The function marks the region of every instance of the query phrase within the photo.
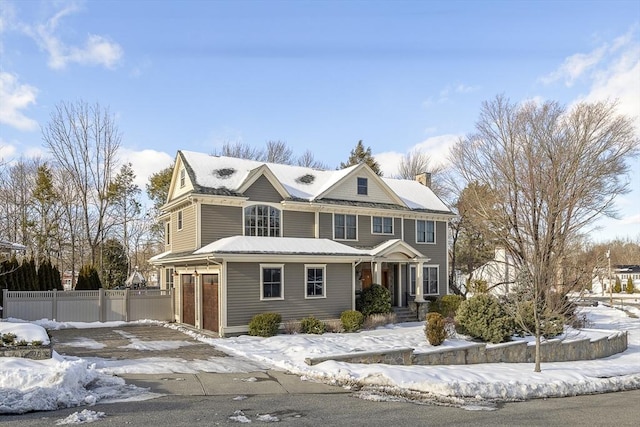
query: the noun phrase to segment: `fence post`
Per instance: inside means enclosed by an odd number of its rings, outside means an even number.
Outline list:
[[[125,318],[125,322],[129,322],[129,306],[130,308],[129,299],[130,294],[128,288],[124,290],[124,299],[125,299],[124,303],[125,307],[124,308],[125,314],[124,312]]]
[[[99,299],[98,303],[99,313],[99,320],[100,322],[104,322],[104,314],[105,306],[104,308],[105,299],[104,288],[100,288],[98,289],[99,293]]]
[[[52,309],[52,320],[57,320],[57,303],[58,305],[57,296],[57,289],[53,289]]]

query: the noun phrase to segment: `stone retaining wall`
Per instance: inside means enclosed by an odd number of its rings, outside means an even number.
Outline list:
[[[7,357],[26,358],[30,359],[39,360],[50,359],[52,356],[52,347],[49,345],[45,346],[20,346],[0,347],[0,357]]]
[[[381,363],[393,365],[458,365],[488,363],[532,363],[535,359],[535,345],[522,341],[498,344],[472,343],[466,346],[454,348],[444,348],[426,353],[416,353],[410,348],[402,348],[378,352],[370,351],[308,358],[304,361],[309,365],[313,365],[329,360],[342,361],[350,363]],[[542,343],[540,349],[542,362],[559,362],[597,359],[607,357],[625,351],[627,347],[627,332],[618,332],[595,340],[586,339],[574,340],[550,340]]]

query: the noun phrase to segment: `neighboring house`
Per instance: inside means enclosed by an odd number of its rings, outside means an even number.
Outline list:
[[[312,315],[320,319],[338,318],[343,311],[355,308],[356,292],[377,282],[390,290],[394,307],[405,307],[412,301],[423,302],[425,297],[445,294],[447,287],[447,223],[454,215],[431,189],[417,181],[381,178],[364,164],[338,170],[320,170],[184,151],[178,151],[167,201],[160,219],[164,222],[166,251],[152,258],[151,262],[160,268],[161,288],[174,287],[176,292],[175,321],[216,332],[222,336],[246,332],[251,318],[258,313],[279,312],[284,320],[297,320]]]
[[[2,259],[9,258],[14,255],[20,253],[24,253],[26,250],[26,246],[16,243],[11,242],[0,238],[0,260]]]
[[[486,289],[491,293],[495,295],[505,295],[513,291],[514,282],[518,271],[512,258],[503,247],[496,247],[495,252],[494,259],[484,264],[472,272],[470,276],[472,281],[483,281],[486,285]]]
[[[628,278],[632,279],[635,290],[640,290],[640,265],[615,265],[611,267],[611,283],[615,284],[616,278],[620,279],[622,290],[624,293]],[[592,281],[592,292],[598,294],[604,294],[605,292],[609,292],[609,269],[600,267],[594,270],[594,277]]]

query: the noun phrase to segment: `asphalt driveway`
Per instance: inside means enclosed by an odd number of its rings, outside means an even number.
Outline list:
[[[153,358],[158,358],[175,360],[179,364],[188,365],[192,372],[136,373],[129,372],[118,374],[127,383],[146,388],[152,392],[164,395],[205,396],[218,396],[223,395],[240,396],[286,394],[311,394],[346,393],[350,392],[340,387],[302,380],[296,375],[260,368],[258,364],[225,353],[210,345],[201,342],[178,330],[158,325],[141,325],[137,324],[105,328],[49,330],[54,350],[61,355],[85,358],[96,358],[111,361],[120,361],[146,359],[143,363],[154,364]],[[232,367],[244,367],[237,370],[224,369],[220,372],[213,372],[199,369],[202,361]],[[251,365],[250,373],[245,367]]]

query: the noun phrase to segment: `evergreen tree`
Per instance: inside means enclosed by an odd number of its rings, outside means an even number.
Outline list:
[[[121,242],[115,239],[108,239],[105,243],[102,250],[102,270],[101,281],[106,289],[110,289],[124,285],[128,275],[128,259],[126,251]]]
[[[63,284],[62,286],[62,281],[60,272],[57,266],[53,266],[52,269],[52,289],[56,289],[59,291],[63,291],[64,289]]]
[[[92,266],[88,265],[84,265],[81,269],[79,273],[77,282],[75,290],[98,290],[101,286],[100,280],[96,269]]]
[[[346,163],[341,163],[339,168],[342,169],[355,165],[363,163],[366,163],[377,175],[382,176],[382,172],[379,165],[371,153],[371,147],[364,148],[363,141],[359,140],[355,148],[351,150],[349,158]]]

